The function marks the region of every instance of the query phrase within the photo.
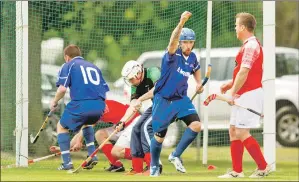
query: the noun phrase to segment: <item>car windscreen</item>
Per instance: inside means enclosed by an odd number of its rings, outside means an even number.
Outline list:
[[[212,65],[212,70],[210,78],[213,80],[221,81],[224,80],[232,79],[233,70],[235,66],[235,58],[233,57],[212,57],[210,61]],[[200,58],[200,62],[201,68],[202,77],[204,76],[205,72],[206,59],[204,58]]]
[[[298,56],[295,55],[297,54],[285,53],[278,53],[280,54],[276,54],[276,77],[280,77],[284,75],[290,75],[299,74],[299,60]]]
[[[156,57],[154,58],[150,58],[145,60],[143,64],[143,65],[145,68],[154,67],[161,67],[161,63],[162,59],[161,57]]]

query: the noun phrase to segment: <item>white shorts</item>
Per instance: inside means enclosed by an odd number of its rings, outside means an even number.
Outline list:
[[[133,128],[137,122],[140,117],[141,116],[139,116],[135,118],[129,126],[125,127],[125,129],[124,130],[117,133],[113,136],[112,135],[111,140],[116,141],[115,145],[124,148],[130,148],[131,134]],[[108,135],[108,136],[114,132],[114,126],[110,127],[105,129]]]
[[[230,122],[230,125],[234,125],[237,128],[256,128],[260,127],[260,116],[257,115],[245,109],[241,108],[237,106],[232,106]],[[247,93],[242,94],[239,98],[235,99],[235,103],[241,106],[252,109],[258,112],[262,113],[263,109],[263,101],[264,97],[262,88],[259,88],[254,90],[246,92]]]

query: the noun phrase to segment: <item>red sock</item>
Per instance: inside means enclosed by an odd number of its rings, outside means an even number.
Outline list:
[[[122,163],[116,158],[112,156],[111,151],[113,147],[113,145],[111,144],[105,144],[102,148],[102,150],[105,155],[112,165],[117,166],[122,166]]]
[[[133,170],[137,172],[137,173],[141,173],[143,170],[143,158],[140,158],[132,157],[132,164]]]
[[[230,147],[231,151],[231,155],[233,168],[234,171],[239,173],[242,172],[242,163],[244,148],[244,146],[241,140],[233,140],[235,141],[231,141]]]
[[[255,161],[258,166],[259,171],[260,170],[264,170],[266,168],[267,164],[264,157],[262,153],[259,145],[257,141],[251,136],[249,137],[243,141],[243,143],[247,150],[251,156]]]
[[[125,154],[124,158],[129,160],[133,160],[132,159],[130,148],[125,148]]]
[[[149,151],[148,153],[145,153],[144,160],[145,164],[146,162],[147,167],[150,167],[151,156]]]

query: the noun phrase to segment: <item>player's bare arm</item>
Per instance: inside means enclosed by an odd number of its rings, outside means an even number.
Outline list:
[[[120,124],[117,124],[116,127],[117,130],[120,131],[124,128],[124,122],[128,120],[128,118],[132,116],[132,115],[135,111],[135,108],[131,106],[126,110],[126,112],[122,118],[121,117]],[[131,103],[133,101],[132,99]]]
[[[55,110],[56,107],[60,99],[63,98],[67,90],[67,88],[62,85],[61,84],[58,88],[54,99],[52,100],[51,104],[50,108],[51,106],[51,110]]]
[[[180,21],[177,26],[172,33],[168,47],[168,52],[171,56],[172,55],[176,52],[179,42],[179,37],[181,33],[183,27],[185,23],[185,21],[186,23],[191,16],[193,14],[187,11],[185,11],[181,16]]]
[[[155,88],[154,86],[151,90],[144,94],[140,97],[138,99],[134,99],[134,102],[131,102],[130,106],[134,108],[135,108],[135,112],[141,108],[142,104],[142,102],[148,100],[148,99],[152,99],[154,96],[154,88]]]
[[[250,70],[249,68],[243,67],[242,67],[238,73],[235,80],[233,85],[231,91],[232,96],[234,96],[244,84],[247,78],[248,74]]]
[[[228,91],[227,90],[231,89],[233,85],[233,80],[230,81],[222,85],[220,88],[221,93],[224,94]]]
[[[201,77],[201,72],[199,68],[193,75],[195,79],[197,84],[196,88],[196,92],[200,94],[201,93],[203,92],[204,88],[200,86],[202,85]]]

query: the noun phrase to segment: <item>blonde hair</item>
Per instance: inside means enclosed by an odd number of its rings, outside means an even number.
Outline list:
[[[244,25],[249,32],[253,32],[255,30],[256,24],[256,20],[254,16],[252,14],[244,12],[240,12],[242,13],[238,13],[236,16],[236,18],[239,18],[239,21],[240,25]]]

